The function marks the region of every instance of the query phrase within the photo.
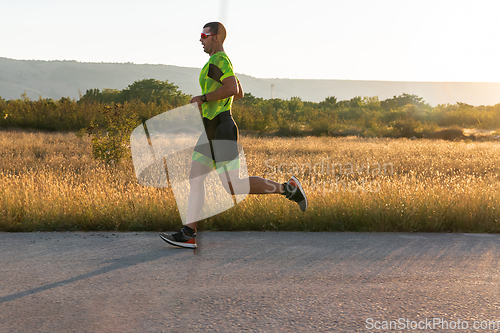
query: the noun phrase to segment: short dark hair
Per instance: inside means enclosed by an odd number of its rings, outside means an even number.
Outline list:
[[[203,28],[209,28],[210,32],[213,33],[218,34],[221,36],[222,40],[222,42],[224,42],[226,37],[226,30],[222,23],[218,22],[210,22],[206,24],[205,25]]]

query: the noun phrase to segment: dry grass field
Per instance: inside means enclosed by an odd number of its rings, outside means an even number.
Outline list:
[[[349,231],[500,232],[500,191],[499,172],[500,148],[497,142],[452,142],[439,140],[379,139],[314,137],[300,138],[258,138],[244,136],[241,141],[246,157],[249,174],[284,182],[293,174],[302,181],[310,202],[309,209],[303,214],[295,204],[278,195],[250,196],[237,206],[205,221],[199,227],[214,230],[270,230]],[[162,189],[143,187],[137,183],[131,160],[116,166],[108,166],[92,159],[89,138],[77,138],[74,133],[42,133],[11,130],[0,132],[0,231],[111,230],[174,230],[182,225],[171,188]]]

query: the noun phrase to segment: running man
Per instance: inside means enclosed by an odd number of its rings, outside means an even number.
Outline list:
[[[294,176],[287,182],[283,184],[255,176],[240,179],[239,173],[238,129],[231,115],[232,102],[241,99],[244,94],[241,86],[233,71],[233,67],[223,48],[223,44],[226,37],[226,29],[220,22],[212,22],[205,25],[200,39],[205,53],[209,54],[210,58],[201,71],[199,81],[203,95],[193,97],[190,102],[196,103],[202,112],[204,127],[210,144],[202,144],[199,139],[193,153],[189,178],[190,188],[185,226],[178,232],[171,234],[160,233],[160,238],[172,245],[187,248],[196,248],[196,228],[205,199],[205,191],[204,182],[206,177],[215,167],[218,171],[220,179],[226,191],[230,194],[282,194],[287,198],[298,203],[301,210],[306,211],[308,204],[305,193],[299,181]],[[218,151],[214,148],[212,140],[222,140],[233,143]]]

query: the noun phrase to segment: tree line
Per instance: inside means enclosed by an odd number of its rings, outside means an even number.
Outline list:
[[[355,97],[349,100],[339,100],[335,97],[327,97],[324,101],[318,102],[303,101],[297,96],[288,100],[259,98],[245,92],[244,99],[234,102],[232,112],[240,130],[250,131],[263,135],[293,136],[314,135],[318,136],[325,135],[337,136],[356,135],[367,137],[423,137],[430,136],[443,127],[452,127],[490,129],[495,130],[500,127],[500,103],[493,106],[474,106],[463,103],[445,104],[432,107],[425,102],[422,97],[410,94],[404,94],[380,101],[378,97]],[[104,128],[109,120],[109,109],[120,110],[115,118],[117,122],[142,122],[156,115],[188,103],[191,96],[184,94],[171,82],[152,79],[145,79],[133,83],[123,90],[109,89],[90,89],[76,101],[71,98],[30,100],[24,93],[20,99],[10,100],[0,99],[0,128],[24,128],[54,131],[82,131],[92,127]]]

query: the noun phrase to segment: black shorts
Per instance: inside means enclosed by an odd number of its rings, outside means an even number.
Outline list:
[[[194,149],[192,160],[197,161],[211,168],[216,168],[219,173],[228,171],[238,169],[240,165],[239,163],[238,136],[238,129],[233,119],[230,111],[225,111],[220,113],[210,121],[208,118],[203,118],[205,132],[200,137]]]

